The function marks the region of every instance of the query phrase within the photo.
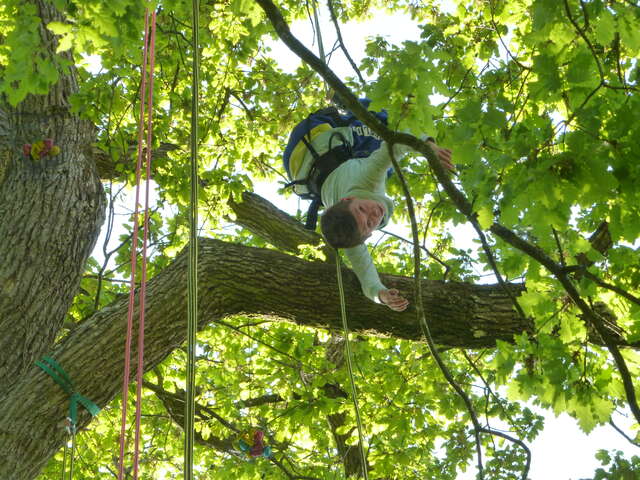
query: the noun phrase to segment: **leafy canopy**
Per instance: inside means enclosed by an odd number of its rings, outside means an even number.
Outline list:
[[[618,293],[594,284],[595,277],[637,296],[640,279],[637,242],[640,235],[640,99],[639,95],[640,9],[633,1],[507,0],[456,3],[449,14],[436,1],[410,2],[332,2],[341,24],[390,11],[404,11],[420,28],[421,36],[398,45],[372,31],[360,67],[371,81],[363,88],[354,76],[345,79],[354,92],[371,97],[374,108],[388,108],[393,126],[435,136],[440,144],[452,149],[460,174],[455,181],[471,200],[483,229],[496,220],[570,268],[586,258],[588,275],[575,279],[580,294],[592,304],[603,305],[630,343],[640,341],[640,307]],[[200,27],[201,43],[200,208],[204,234],[263,247],[264,241],[246,232],[225,230],[226,200],[258,182],[283,182],[280,154],[290,128],[309,112],[323,105],[322,81],[304,64],[293,73],[283,72],[266,45],[275,34],[256,3],[243,0],[203,2]],[[346,385],[345,368],[336,351],[337,336],[266,319],[229,318],[227,325],[213,325],[199,336],[198,402],[243,432],[253,426],[263,428],[287,470],[312,478],[334,478],[344,471],[338,438],[352,446],[357,440],[348,395],[328,395],[327,385]],[[478,410],[525,441],[535,438],[543,423],[520,400],[573,415],[587,433],[626,405],[620,373],[605,350],[589,342],[592,332],[557,280],[533,259],[500,240],[489,237],[500,270],[507,279],[527,282],[520,304],[535,323],[535,332],[485,351],[446,351],[445,359],[472,396]],[[133,177],[129,149],[135,138],[144,4],[131,0],[54,0],[66,20],[43,26],[32,4],[7,0],[0,5],[0,91],[15,105],[31,93],[44,94],[58,79],[58,68],[77,68],[80,90],[72,99],[74,111],[92,120],[98,128],[97,147],[106,155],[116,173],[107,190],[114,202]],[[473,447],[463,404],[445,385],[423,345],[393,339],[358,337],[355,344],[359,391],[369,442],[369,463],[378,477],[453,479],[472,462]],[[158,10],[154,140],[177,146],[154,164],[159,207],[152,217],[152,275],[162,269],[187,242],[188,176],[188,141],[191,87],[190,2],[170,0],[151,5]],[[465,220],[436,183],[424,159],[414,158],[404,163],[413,196],[418,200],[419,227],[448,268],[428,259],[424,275],[432,279],[476,281],[490,269],[482,251],[458,246],[449,228]],[[180,431],[172,422],[171,395],[184,388],[184,353],[180,350],[146,378],[161,394],[148,387],[145,403],[143,478],[178,477],[181,467]],[[287,478],[284,472],[265,461],[249,462],[228,452],[238,434],[210,414],[198,416],[198,468],[204,478],[259,478],[268,469],[269,478]],[[93,258],[68,319],[78,323],[125,291],[116,280],[126,276],[130,233],[124,232],[121,246],[106,259]],[[117,437],[118,405],[113,404],[79,438],[77,476],[110,476]],[[524,467],[523,451],[508,443],[485,441],[490,478],[511,478]],[[397,238],[385,237],[373,251],[384,272],[411,275],[410,249]],[[306,4],[290,1],[278,4],[288,21],[306,21]],[[42,27],[56,35],[58,46],[54,57],[37,50]],[[611,247],[596,251],[587,238],[606,221]],[[598,459],[621,472],[638,462],[604,452]],[[42,479],[60,470],[61,453],[51,461]],[[632,375],[637,376],[638,354],[625,351]],[[401,203],[400,186],[392,178],[388,191]],[[90,66],[89,58],[100,58],[99,71]],[[507,385],[506,399],[492,395]],[[409,221],[398,207],[397,223]]]

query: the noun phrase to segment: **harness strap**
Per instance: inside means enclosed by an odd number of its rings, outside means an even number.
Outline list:
[[[304,135],[301,139],[301,140],[305,145],[312,155],[316,161],[321,157],[310,142]]]
[[[311,167],[307,180],[310,191],[315,195],[320,196],[322,186],[329,175],[344,162],[352,158],[350,149],[343,145],[341,145],[330,150],[318,158]]]
[[[312,199],[312,201],[307,212],[307,216],[305,224],[305,229],[314,231],[316,227],[319,209],[322,203],[319,198]]]
[[[286,184],[285,189],[295,185],[303,185],[307,187],[309,193],[299,195],[301,198],[311,200],[312,202],[308,210],[305,225],[305,229],[312,230],[316,228],[319,209],[322,204],[321,195],[322,186],[329,175],[339,166],[346,161],[353,157],[351,147],[342,133],[338,132],[334,132],[329,139],[329,148],[327,152],[319,154],[308,139],[303,136],[301,140],[313,157],[314,161],[306,178],[292,181]],[[342,144],[333,148],[332,144],[334,137],[338,137]]]

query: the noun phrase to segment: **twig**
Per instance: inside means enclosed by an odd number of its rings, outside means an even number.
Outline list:
[[[529,94],[527,94],[521,107],[517,113],[512,111],[511,118],[507,120],[507,124],[511,122],[513,123],[508,131],[507,139],[510,135],[512,130],[515,126],[521,113],[523,112],[526,107],[529,98]],[[527,73],[521,84],[518,92],[515,98],[515,101],[520,97],[525,85],[529,75],[531,71],[527,71]],[[514,103],[515,108],[515,102]]]
[[[473,69],[473,66],[468,68],[458,88],[448,100],[440,107],[442,112],[444,112],[444,111],[451,101],[463,90],[465,82],[469,74]]]
[[[616,57],[616,67],[618,78],[621,83],[624,87],[627,87],[625,76],[622,72],[621,59],[621,45],[620,36],[619,32],[616,32],[614,38],[615,49]]]
[[[342,38],[341,32],[337,18],[333,7],[332,0],[327,0],[331,18],[336,30],[337,40],[345,56],[349,62],[356,73],[360,81],[362,86],[365,87],[366,83],[359,69],[353,60],[345,46],[344,42]]]
[[[476,374],[480,379],[489,393],[495,400],[496,402],[510,422],[512,427],[518,430],[520,435],[522,435],[521,427],[517,426],[509,414],[504,408],[497,395],[491,388],[487,381],[482,374],[482,373],[476,364],[473,360],[465,350],[461,350],[463,355]]]
[[[105,282],[118,283],[129,284],[131,280],[124,280],[109,278],[105,278],[104,276],[96,275],[84,275],[83,278],[95,279],[100,280]]]
[[[294,370],[297,370],[303,366],[302,362],[298,359],[285,352],[284,352],[273,346],[236,327],[225,322],[221,320],[216,320],[215,322],[240,334],[245,336],[250,339],[268,348],[281,355],[294,361],[296,364],[295,366],[286,364],[287,363],[282,362],[282,364]]]
[[[450,271],[450,267],[445,262],[440,259],[435,255],[428,249],[422,245],[419,247],[430,257],[445,268],[445,272],[444,276],[446,277]],[[382,229],[380,231],[386,234],[396,238],[408,244],[413,245],[412,241],[392,232]]]
[[[637,442],[632,439],[610,419],[609,422],[610,426],[611,426],[631,444],[637,447],[640,447],[640,443]]]
[[[567,0],[564,0],[564,5],[567,16],[569,20],[576,30],[580,36],[585,41],[593,56],[596,62],[602,85],[605,83],[605,77],[603,69],[595,49],[590,41],[583,31],[574,19],[570,11],[570,8]]]
[[[524,311],[503,278],[498,268],[496,260],[484,234],[477,220],[477,216],[472,216],[469,220],[478,235],[488,261],[499,283],[512,302],[515,308],[522,319],[526,321],[527,319],[526,315]]]
[[[640,298],[637,297],[623,289],[607,282],[601,279],[594,274],[585,269],[581,273],[587,278],[591,280],[595,283],[603,288],[610,290],[616,293],[630,301],[640,306]]]
[[[556,229],[552,226],[552,231],[558,250],[560,262],[563,268],[566,267],[563,251]]]
[[[531,454],[530,450],[522,440],[511,437],[497,430],[488,428],[482,430],[486,433],[504,438],[520,446],[525,452],[527,459],[522,475],[521,480],[526,480],[530,469],[531,458]],[[462,352],[465,358],[482,381],[489,393],[489,394],[493,396],[505,415],[508,417],[513,427],[519,430],[520,429],[511,418],[502,405],[499,398],[492,390],[475,363],[472,360],[464,350]],[[522,431],[518,432],[522,435]]]
[[[482,431],[489,434],[498,436],[508,440],[516,444],[522,448],[526,452],[527,459],[521,480],[526,480],[530,469],[531,457],[531,452],[527,445],[522,441],[516,438],[510,436],[502,432],[497,431],[492,429],[487,429],[483,428]]]
[[[493,0],[489,0],[489,4],[491,17],[491,22],[493,27],[495,31],[498,36],[499,40],[509,57],[523,70],[531,70],[531,68],[524,65],[513,55],[505,43],[498,29],[498,25],[496,24],[494,16],[494,9]]]
[[[249,120],[254,121],[253,112],[252,114],[251,110],[237,93],[233,91],[230,91],[230,95],[234,97],[235,99],[239,101]]]

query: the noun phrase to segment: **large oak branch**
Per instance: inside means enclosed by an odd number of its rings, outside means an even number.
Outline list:
[[[256,315],[322,328],[341,328],[334,266],[318,262],[313,263],[271,250],[254,248],[202,238],[199,251],[199,327],[203,328],[222,318],[235,314]],[[68,399],[59,387],[41,371],[34,366],[19,378],[13,389],[0,399],[0,478],[32,479],[49,457],[62,445],[64,434],[59,422],[67,415]],[[424,299],[436,341],[445,345],[474,348],[494,345],[496,339],[511,340],[514,334],[530,330],[530,325],[523,323],[513,311],[509,300],[500,287],[494,285],[448,284],[424,280]],[[127,299],[123,298],[96,313],[60,343],[52,354],[68,372],[79,391],[101,405],[105,405],[118,394],[121,385],[127,304]],[[181,254],[173,263],[150,281],[148,288],[145,340],[145,370],[150,369],[164,359],[186,339],[186,303],[187,255]],[[364,298],[354,273],[345,272],[348,319],[353,330],[420,341],[421,335],[411,311],[397,313]],[[411,295],[411,279],[396,276],[384,276],[385,283]],[[81,411],[81,424],[89,423],[86,412]],[[522,287],[513,285],[517,293]]]

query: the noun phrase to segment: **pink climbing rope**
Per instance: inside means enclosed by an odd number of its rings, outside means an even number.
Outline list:
[[[148,8],[145,13],[145,29],[143,55],[143,66],[141,70],[140,107],[136,172],[136,181],[133,235],[131,253],[131,271],[129,301],[128,308],[122,396],[122,413],[120,439],[120,449],[118,467],[118,480],[124,480],[124,461],[127,415],[128,394],[130,378],[130,368],[133,321],[135,305],[135,280],[137,264],[139,203],[140,197],[140,185],[143,156],[143,138],[145,114],[145,99],[148,93],[147,103],[148,109],[146,144],[146,169],[142,256],[141,283],[139,298],[139,322],[137,367],[136,378],[137,386],[136,390],[135,441],[133,464],[133,476],[134,480],[138,479],[141,410],[142,378],[144,370],[144,321],[146,290],[147,252],[149,217],[149,196],[151,172],[152,112],[153,82],[153,74],[155,62],[155,45],[156,15],[154,11],[150,16]],[[149,70],[147,78],[147,65]],[[147,92],[147,79],[149,87]]]

